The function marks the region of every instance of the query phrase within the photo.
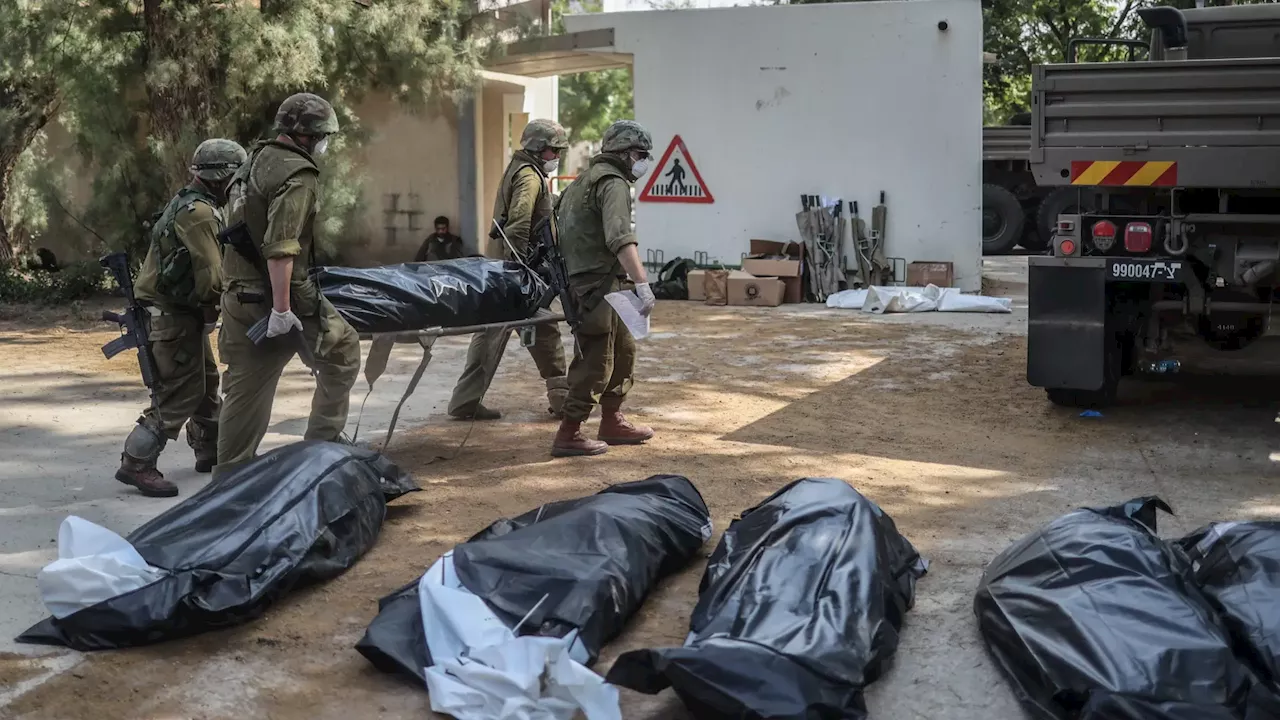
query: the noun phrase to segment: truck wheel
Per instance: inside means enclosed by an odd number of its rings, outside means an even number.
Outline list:
[[[1038,209],[1036,224],[1041,237],[1045,238],[1046,246],[1056,230],[1058,216],[1062,214],[1089,213],[1096,212],[1095,202],[1092,193],[1085,193],[1082,199],[1078,188],[1064,187],[1054,191],[1044,198]]]
[[[991,184],[984,184],[982,188],[983,255],[1004,254],[1013,249],[1020,239],[1025,218],[1025,214],[1016,196],[1005,188]]]
[[[1038,204],[1026,210],[1027,218],[1033,218],[1032,222],[1024,222],[1024,230],[1019,244],[1026,250],[1033,253],[1040,253],[1051,247],[1052,235],[1045,235],[1038,220],[1037,221],[1040,205]]]

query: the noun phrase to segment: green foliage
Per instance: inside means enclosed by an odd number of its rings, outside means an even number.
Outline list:
[[[369,91],[385,91],[406,107],[425,110],[441,99],[470,91],[476,81],[482,40],[466,39],[461,27],[469,10],[468,0],[378,0],[365,6],[348,0],[262,0],[258,3],[169,0],[44,0],[0,0],[0,21],[10,17],[33,24],[37,7],[79,8],[75,62],[44,65],[39,75],[56,83],[60,121],[70,130],[87,165],[93,168],[93,188],[79,220],[104,239],[107,246],[140,256],[146,247],[142,223],[188,180],[189,156],[199,142],[210,137],[229,137],[248,147],[269,134],[277,105],[289,94],[305,90],[325,96],[338,110],[342,130],[321,160],[323,201],[318,219],[319,249],[333,251],[361,210],[360,179],[352,165],[366,136],[351,109]],[[41,226],[36,203],[23,200],[20,220],[33,229]],[[30,194],[29,173],[19,173],[24,199]],[[8,50],[0,67],[0,93],[8,62]],[[0,30],[0,47],[5,47],[6,30]]]
[[[26,271],[10,266],[0,266],[0,303],[12,304],[19,303],[58,305],[89,298],[104,290],[106,276],[103,269],[96,261],[86,261],[65,266],[58,272]]]
[[[616,119],[634,117],[634,110],[631,71],[626,68],[565,75],[559,79],[559,121],[569,132],[571,142],[600,140],[605,129]],[[562,17],[569,9],[569,0],[552,0],[553,32],[565,33]],[[586,0],[577,11],[598,12],[603,5],[598,0]]]

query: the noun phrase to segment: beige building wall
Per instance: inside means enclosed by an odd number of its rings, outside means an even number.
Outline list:
[[[386,264],[411,261],[422,242],[432,231],[432,222],[437,215],[447,215],[455,227],[460,213],[457,171],[457,114],[454,105],[446,102],[435,112],[411,114],[384,95],[371,97],[354,108],[362,124],[372,132],[357,162],[364,179],[363,186],[365,202],[362,227],[350,241],[363,246],[363,251],[346,253],[348,257],[359,258],[361,264]],[[474,247],[474,238],[464,238],[470,247]]]

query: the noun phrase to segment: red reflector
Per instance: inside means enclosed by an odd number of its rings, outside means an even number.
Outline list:
[[[1124,245],[1127,251],[1134,253],[1146,253],[1151,249],[1152,239],[1152,230],[1150,224],[1143,222],[1134,222],[1128,224],[1125,229]]]
[[[1059,247],[1061,254],[1067,256],[1074,255],[1076,249],[1076,245],[1074,241],[1069,239],[1061,241]]]
[[[1064,220],[1060,220],[1058,223],[1058,230],[1065,233],[1074,231],[1075,227],[1074,221]]]
[[[1108,220],[1103,220],[1094,224],[1092,230],[1093,237],[1111,238],[1115,237],[1117,230],[1116,226]]]

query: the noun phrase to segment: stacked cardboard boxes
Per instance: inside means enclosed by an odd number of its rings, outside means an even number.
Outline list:
[[[763,240],[751,240],[749,253],[742,263],[742,270],[728,271],[727,301],[729,305],[774,307],[784,303],[796,303],[802,300],[801,270],[802,266],[801,246],[795,243],[786,243]],[[705,283],[707,270],[692,270],[688,276],[689,300],[704,301],[707,297]]]

